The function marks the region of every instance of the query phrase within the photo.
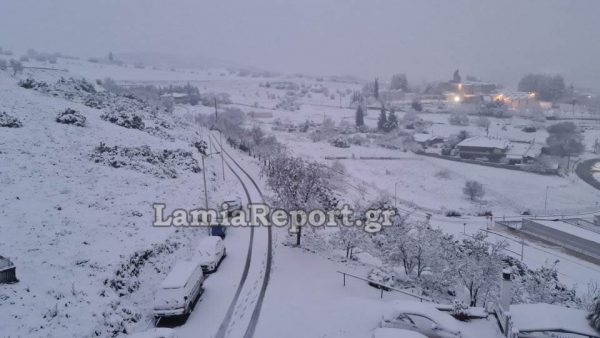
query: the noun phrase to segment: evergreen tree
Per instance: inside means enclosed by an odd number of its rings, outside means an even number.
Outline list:
[[[385,128],[387,124],[387,118],[385,109],[382,106],[381,111],[378,120],[377,126],[378,130],[383,131],[385,131]]]
[[[452,82],[457,83],[461,83],[461,77],[458,69],[454,71],[453,78]]]
[[[356,126],[359,127],[363,126],[364,124],[364,114],[363,110],[362,105],[359,104],[357,109],[356,112],[355,118]]]
[[[396,114],[392,109],[388,115],[387,120],[387,121],[384,128],[386,132],[389,132],[397,128],[398,126],[398,119]]]

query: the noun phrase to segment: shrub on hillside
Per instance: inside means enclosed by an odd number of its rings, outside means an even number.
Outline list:
[[[133,147],[122,147],[116,146],[110,147],[102,143],[95,148],[90,157],[95,163],[101,163],[116,168],[129,168],[143,173],[147,173],[162,178],[178,178],[178,173],[177,169],[197,173],[201,171],[198,163],[190,151],[185,151],[181,149],[166,149],[159,151],[152,151],[149,146]]]
[[[455,210],[450,210],[446,212],[446,216],[449,217],[461,217],[462,215],[461,213]]]
[[[59,113],[57,117],[56,118],[56,122],[64,124],[69,124],[77,126],[84,127],[86,122],[86,117],[82,115],[78,112],[72,109],[69,108],[64,111]]]
[[[103,113],[100,117],[104,120],[109,122],[126,128],[142,130],[146,127],[142,119],[139,115],[133,113],[122,111],[111,111],[109,112]]]
[[[17,118],[7,114],[6,112],[2,112],[1,114],[0,112],[0,127],[14,128],[18,128],[23,126],[23,125],[20,120],[17,119]]]
[[[365,137],[361,135],[357,134],[351,135],[353,136],[348,137],[348,141],[350,144],[357,145],[364,145],[369,143],[369,140]]]
[[[350,144],[346,138],[342,137],[337,137],[331,141],[331,143],[334,147],[345,148],[349,148],[350,146]]]
[[[26,89],[39,89],[46,88],[48,87],[47,83],[46,83],[42,81],[35,81],[35,80],[31,78],[27,78],[27,79],[19,81],[17,86],[19,86]]]

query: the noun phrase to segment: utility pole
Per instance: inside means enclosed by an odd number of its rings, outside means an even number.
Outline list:
[[[220,140],[219,141],[221,148],[221,152],[220,150],[221,155],[222,171],[222,173],[223,181],[225,181],[225,177],[224,162],[224,158],[223,151],[224,153],[222,138],[222,133],[223,132],[219,131]]]
[[[549,186],[546,186],[545,202],[544,207],[546,216],[548,214],[547,209],[548,196]]]
[[[202,168],[204,185],[205,203],[205,209],[208,210],[208,190],[206,180],[205,161],[205,156],[203,155],[201,155],[202,163]]]
[[[221,153],[222,171],[222,176],[224,182],[225,180],[224,159],[223,150],[221,148]],[[219,125],[218,124],[218,115],[217,100],[215,97],[214,101],[215,115],[215,124]],[[222,137],[222,133],[221,128],[218,128],[219,132],[219,142],[221,147],[222,148],[223,148]],[[224,129],[224,124],[223,127]]]
[[[397,182],[395,182],[394,187],[394,207],[397,208]]]
[[[217,105],[217,99],[215,96],[214,100],[215,116],[215,124],[218,120],[218,116]]]

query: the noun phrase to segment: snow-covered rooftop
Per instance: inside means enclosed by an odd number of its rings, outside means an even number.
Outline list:
[[[537,223],[550,228],[565,232],[578,237],[599,243],[600,243],[600,234],[572,224],[560,220],[554,221],[555,220],[534,219],[533,222]]]
[[[503,139],[498,139],[490,138],[482,136],[477,136],[468,138],[460,142],[457,146],[470,147],[494,148],[502,149],[506,149],[511,145],[510,141]]]
[[[167,93],[160,96],[164,97],[168,97],[179,98],[188,96],[188,94],[184,93],[179,93],[176,92],[172,93]]]
[[[197,262],[190,260],[185,260],[177,263],[166,278],[163,281],[160,286],[163,289],[172,289],[184,287],[187,282],[190,276],[194,271],[199,266]]]
[[[434,140],[434,139],[439,138],[435,136],[430,134],[421,133],[417,133],[413,135],[415,141],[421,143]]]
[[[585,311],[561,306],[540,303],[538,304],[518,304],[510,306],[510,312],[512,316],[514,327],[522,333],[527,332],[550,332],[554,331],[563,332],[569,332],[591,337],[596,337],[600,338],[600,333],[592,328],[589,324],[586,318],[587,313]]]
[[[532,143],[512,142],[510,148],[507,153],[507,158],[519,158],[530,157],[534,158],[540,156],[543,146],[538,144]]]
[[[9,259],[2,256],[0,256],[0,271],[2,271],[13,267],[14,266],[12,262]]]

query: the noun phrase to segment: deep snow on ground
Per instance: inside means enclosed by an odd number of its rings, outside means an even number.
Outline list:
[[[206,234],[202,229],[151,228],[151,202],[166,202],[168,207],[192,208],[203,204],[202,174],[183,171],[175,179],[163,179],[126,168],[114,168],[90,161],[88,156],[99,143],[132,147],[147,145],[153,150],[180,149],[192,151],[188,140],[197,130],[204,139],[207,133],[192,125],[180,125],[172,131],[175,140],[167,140],[142,131],[123,128],[100,119],[101,111],[67,100],[20,88],[8,73],[0,71],[0,108],[23,121],[23,128],[0,128],[0,255],[9,256],[17,266],[19,283],[0,287],[0,335],[19,336],[88,336],[95,330],[106,333],[106,323],[114,324],[125,318],[140,317],[127,325],[137,331],[151,326],[150,316],[152,296],[161,279],[177,259],[189,256],[195,242]],[[491,209],[496,214],[514,214],[526,209],[544,212],[545,187],[549,186],[548,211],[555,213],[573,213],[598,209],[599,192],[574,177],[544,176],[434,159],[372,145],[367,147],[336,148],[325,142],[311,142],[305,134],[271,131],[275,117],[298,124],[309,119],[320,123],[325,115],[336,121],[354,122],[354,110],[339,107],[340,101],[318,93],[302,99],[300,111],[273,109],[286,91],[258,86],[267,81],[290,81],[328,87],[331,93],[358,90],[360,85],[303,78],[256,78],[235,76],[225,69],[199,70],[163,70],[111,66],[76,60],[60,60],[57,66],[69,72],[30,70],[19,76],[54,82],[60,77],[86,77],[90,81],[110,77],[124,84],[143,83],[162,85],[192,83],[203,91],[228,93],[243,111],[273,112],[274,118],[248,120],[248,125],[259,125],[285,143],[294,154],[331,164],[324,156],[394,156],[402,159],[388,161],[342,160],[350,183],[346,192],[349,200],[371,200],[385,193],[393,197],[396,181],[398,202],[404,208],[416,207],[420,216],[425,210],[435,214],[432,224],[459,235],[464,220],[472,232],[485,226],[485,221],[471,217],[459,220],[444,219],[443,210],[456,209],[469,213]],[[256,333],[257,337],[283,336],[296,337],[366,337],[378,324],[387,301],[401,296],[387,293],[379,300],[379,291],[358,280],[351,280],[345,288],[337,269],[365,276],[370,266],[353,262],[346,263],[282,245],[288,235],[282,230],[277,232],[273,271]],[[177,329],[182,336],[210,336],[218,326],[239,281],[248,234],[242,229],[234,229],[226,240],[229,254],[218,272],[206,279],[206,290],[186,324]],[[578,260],[543,246],[534,245],[525,249],[526,262],[536,268],[558,257],[564,259],[558,266],[561,280],[581,285],[598,275]],[[114,278],[120,266],[141,250],[156,249],[156,244],[170,247],[142,266],[138,277],[125,279],[133,284],[140,282],[138,289],[120,298],[103,280]],[[229,172],[225,183],[221,181],[220,159],[211,158],[207,162],[211,206],[233,194],[242,195],[239,184]],[[492,120],[491,134],[514,139],[544,141],[545,131],[530,134],[520,132],[527,120],[515,118],[511,120]],[[467,178],[475,178],[485,184],[487,193],[482,203],[473,203],[462,197],[462,188]],[[433,122],[430,132],[446,136],[466,128],[447,125],[447,114],[422,114],[421,118]],[[82,128],[54,122],[57,113],[68,108],[77,109],[87,118],[87,126]],[[467,324],[474,337],[500,337],[495,321],[483,320]],[[186,118],[197,112],[212,113],[213,107],[177,106],[174,116]],[[236,154],[256,179],[260,177],[257,163],[241,153]],[[369,110],[366,125],[375,126],[378,112]],[[480,127],[468,126],[472,135],[485,133]],[[587,131],[586,142],[594,141],[597,131]],[[435,177],[441,171],[449,171],[449,178]],[[342,106],[348,105],[349,95],[343,95]]]
[[[178,170],[178,178],[163,179],[126,168],[116,168],[93,162],[89,157],[94,148],[100,144],[136,147],[146,145],[154,150],[169,149],[193,150],[186,139],[198,129],[191,125],[172,131],[183,140],[168,141],[138,130],[124,128],[99,119],[101,111],[73,102],[18,87],[17,80],[10,77],[7,72],[0,72],[0,111],[6,111],[20,119],[23,128],[0,128],[0,215],[0,253],[10,258],[16,265],[19,284],[3,285],[0,291],[0,336],[88,336],[97,329],[105,335],[103,324],[107,322],[115,324],[130,316],[127,312],[140,313],[141,319],[129,326],[148,327],[149,306],[155,288],[177,258],[186,256],[192,242],[206,233],[200,229],[188,229],[178,232],[171,228],[155,228],[150,225],[153,219],[152,202],[165,202],[169,210],[175,207],[193,208],[203,204],[202,174]],[[166,245],[171,248],[141,267],[140,278],[130,278],[127,282],[140,283],[138,290],[121,298],[103,282],[113,278],[121,263],[127,263],[136,251],[154,249],[153,244]],[[207,159],[208,178],[212,205],[235,189],[235,184],[221,185],[212,159]],[[76,109],[87,118],[87,127],[55,123],[57,113],[67,108]],[[63,74],[31,70],[22,76],[40,77],[54,83]]]

